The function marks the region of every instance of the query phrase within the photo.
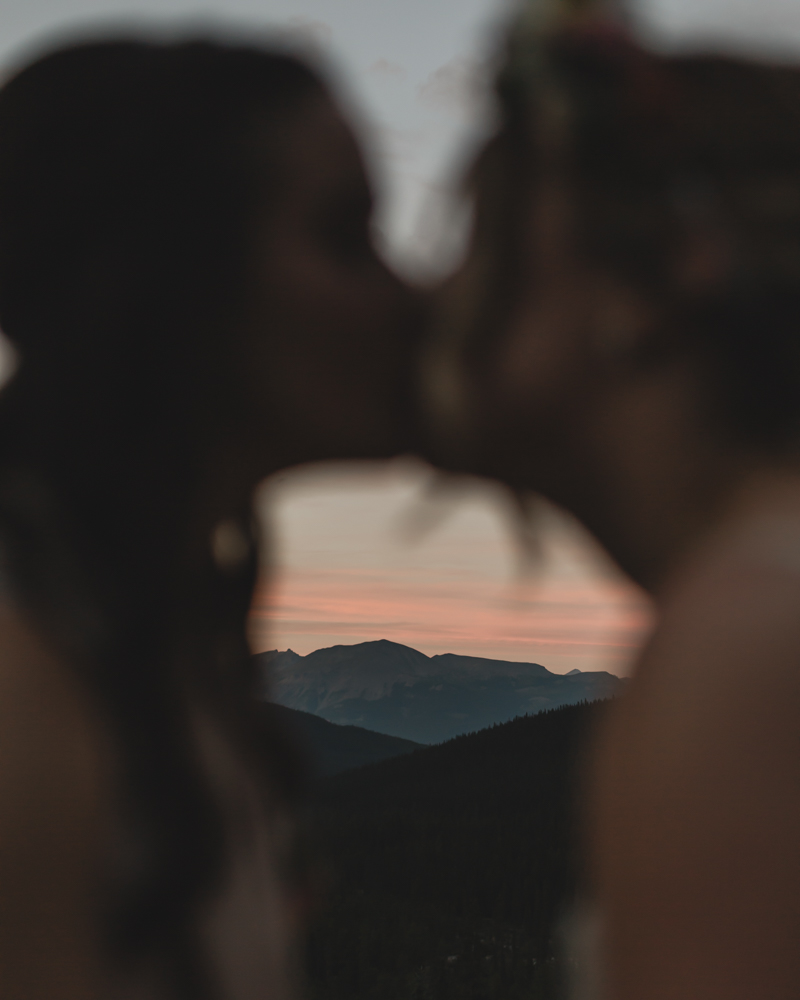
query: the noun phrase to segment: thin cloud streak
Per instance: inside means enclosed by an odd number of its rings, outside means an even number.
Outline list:
[[[521,595],[517,586],[487,591],[486,580],[399,581],[353,570],[334,573],[288,572],[260,590],[253,609],[254,642],[262,648],[291,648],[303,655],[321,646],[382,638],[410,645],[429,654],[446,652],[539,662],[558,673],[571,669],[606,669],[622,674],[650,625],[650,612],[643,600],[625,588],[610,584],[603,587],[573,586],[527,587]]]

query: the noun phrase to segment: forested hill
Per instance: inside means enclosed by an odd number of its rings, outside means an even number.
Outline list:
[[[603,704],[572,706],[527,717],[322,781],[316,803],[316,822],[324,852],[336,876],[328,907],[311,940],[309,967],[312,1000],[549,1000],[556,997],[562,966],[556,956],[556,929],[575,898],[574,795],[576,763],[589,730]]]
[[[420,744],[367,730],[360,727],[333,724],[320,717],[272,703],[264,703],[262,707],[264,713],[271,723],[279,726],[293,738],[306,759],[313,777],[333,775],[343,771],[382,761],[421,748]]]

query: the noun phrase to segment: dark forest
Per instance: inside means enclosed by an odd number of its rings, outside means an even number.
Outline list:
[[[553,1000],[562,995],[571,966],[560,945],[564,923],[575,903],[579,881],[576,792],[583,746],[603,704],[583,704],[525,717],[438,745],[320,780],[314,798],[312,823],[327,882],[326,898],[313,927],[307,958],[308,996],[313,1000]]]

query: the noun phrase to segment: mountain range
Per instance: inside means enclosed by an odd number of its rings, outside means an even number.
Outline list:
[[[280,705],[314,715],[338,725],[355,726],[417,743],[434,744],[522,716],[568,705],[614,697],[624,689],[625,681],[605,671],[554,674],[540,664],[498,660],[452,654],[429,656],[410,647],[385,640],[319,649],[303,657],[291,650],[266,652],[256,656],[264,677],[264,694]]]

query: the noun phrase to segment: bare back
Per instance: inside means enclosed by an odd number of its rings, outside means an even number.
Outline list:
[[[800,481],[787,480],[757,497],[722,528],[711,542],[680,569],[664,596],[660,625],[642,659],[629,694],[610,718],[601,742],[593,799],[597,889],[603,911],[608,995],[615,1000],[786,1000],[796,997],[800,975],[800,567]]]

